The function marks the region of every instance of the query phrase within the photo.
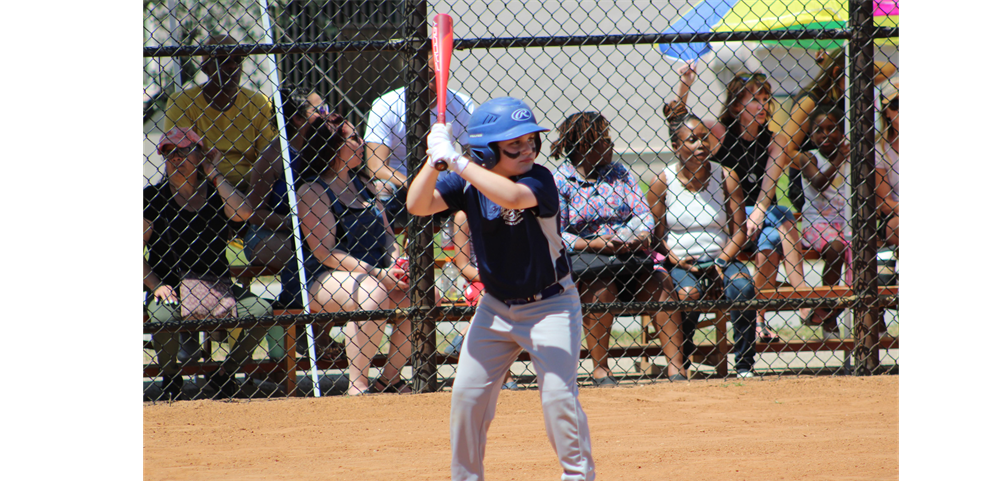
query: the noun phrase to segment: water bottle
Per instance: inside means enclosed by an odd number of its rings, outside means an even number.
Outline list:
[[[451,270],[452,262],[447,262],[443,267],[442,272],[440,272],[436,279],[436,287],[438,290],[440,296],[444,299],[448,299],[449,294],[454,288],[452,279],[448,274]]]
[[[455,228],[452,217],[448,217],[443,223],[440,234],[441,236],[441,246],[444,254],[451,257],[455,254],[455,245],[453,239]]]
[[[463,298],[463,291],[461,282],[463,278],[459,270],[451,260],[445,264],[443,268],[442,277],[445,278],[446,288],[443,292],[446,299],[450,301],[457,301]]]

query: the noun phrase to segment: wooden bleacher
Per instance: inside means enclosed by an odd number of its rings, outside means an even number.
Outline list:
[[[715,317],[699,321],[697,329],[714,327],[715,340],[698,343],[692,362],[714,366],[718,375],[725,377],[728,373],[728,357],[732,344],[728,337],[728,312],[718,309],[710,309],[702,311],[714,313]],[[296,344],[296,326],[287,326],[283,342],[286,356],[282,361],[257,360],[241,368],[244,373],[271,372],[284,379],[281,386],[287,394],[296,392],[296,372],[311,369],[310,359],[297,357]],[[609,349],[608,355],[613,358],[630,357],[642,357],[641,367],[645,372],[652,368],[648,357],[663,356],[662,348],[650,332],[651,320],[649,315],[642,315],[642,333],[640,342],[627,346],[615,346]],[[783,341],[769,343],[757,342],[756,352],[792,352],[838,350],[852,351],[856,342],[852,339],[828,340],[819,339]],[[797,290],[787,287],[758,291],[756,299],[841,298],[852,296],[853,290],[845,286],[823,286]],[[257,277],[278,275],[278,270],[263,266],[233,266],[230,270],[232,277],[246,287]],[[182,375],[208,374],[221,365],[214,360],[183,366]],[[347,369],[347,362],[344,355],[333,361],[317,360],[318,369]],[[456,364],[458,356],[437,352],[436,364]],[[898,338],[882,337],[879,346],[883,349],[898,348]],[[274,316],[304,314],[304,309],[286,309],[278,308],[273,311]],[[898,286],[884,286],[879,288],[879,295],[898,295]],[[157,377],[159,368],[153,363],[144,368],[144,377]],[[381,367],[386,364],[386,355],[379,354],[372,361],[372,366]],[[443,257],[436,260],[436,267],[440,269],[451,258]],[[817,259],[819,254],[808,250],[805,254],[807,260]],[[529,361],[528,353],[522,352],[518,361]],[[582,349],[581,358],[586,358],[588,354],[586,349]],[[151,349],[151,342],[146,342],[145,348]],[[210,340],[206,348],[210,353]]]

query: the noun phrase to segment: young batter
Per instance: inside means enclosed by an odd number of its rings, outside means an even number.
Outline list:
[[[536,370],[547,434],[564,470],[560,480],[595,480],[595,473],[587,418],[578,400],[577,373],[582,335],[582,318],[580,301],[559,229],[559,200],[552,172],[533,163],[540,148],[539,133],[550,130],[537,125],[531,110],[523,101],[508,96],[487,101],[472,113],[468,128],[472,159],[462,156],[453,145],[453,135],[448,125],[434,124],[428,138],[429,158],[411,184],[406,204],[410,215],[428,216],[449,208],[466,212],[480,276],[485,289],[464,342],[453,387],[451,412],[452,480],[484,480],[483,465],[487,431],[493,418],[504,375],[523,348],[529,353]],[[452,172],[440,177],[433,163],[444,160]]]

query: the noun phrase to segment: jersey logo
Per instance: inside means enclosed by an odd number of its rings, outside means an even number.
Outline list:
[[[517,209],[507,209],[502,207],[500,217],[505,221],[506,225],[516,225],[521,222],[523,218],[522,214],[523,210]]]
[[[531,117],[531,113],[529,109],[525,108],[520,108],[522,109],[515,110],[510,116],[512,120],[517,121],[523,121],[527,120]]]

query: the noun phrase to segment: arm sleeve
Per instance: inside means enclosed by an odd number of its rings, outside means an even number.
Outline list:
[[[535,165],[531,171],[520,178],[517,183],[525,185],[531,189],[537,201],[537,209],[539,217],[552,217],[558,213],[560,204],[558,192],[555,181],[551,172],[543,166]]]
[[[626,225],[634,232],[645,231],[653,232],[654,224],[653,217],[649,207],[645,196],[631,172],[626,172],[624,186],[626,198],[630,206],[632,213],[632,217]]]
[[[465,191],[466,185],[466,181],[460,176],[450,171],[447,171],[441,175],[437,181],[435,188],[451,210],[455,211],[460,210],[465,210],[466,206],[466,195]]]
[[[558,175],[554,176],[557,187],[560,213],[560,225],[561,237],[566,245],[568,252],[573,252],[575,243],[579,236],[568,232],[568,227],[570,224],[570,213],[569,196],[570,194],[566,179]]]

